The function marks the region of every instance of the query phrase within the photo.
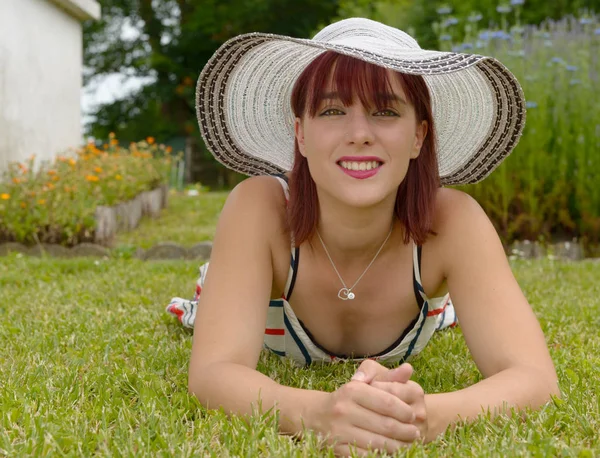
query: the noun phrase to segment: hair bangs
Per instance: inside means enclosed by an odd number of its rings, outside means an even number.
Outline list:
[[[349,106],[358,101],[364,106],[370,108],[383,109],[389,106],[394,97],[392,86],[389,80],[389,74],[386,69],[352,57],[328,51],[314,61],[314,67],[307,72],[313,77],[307,82],[306,93],[308,107],[307,114],[311,117],[315,117],[324,99],[328,98],[333,94],[340,100],[343,105]],[[404,83],[400,77],[400,83],[406,92]]]

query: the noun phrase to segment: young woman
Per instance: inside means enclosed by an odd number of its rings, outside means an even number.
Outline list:
[[[524,102],[520,87],[512,74],[496,60],[479,56],[421,50],[410,35],[367,19],[349,19],[327,26],[312,41],[265,34],[240,35],[223,45],[204,68],[198,83],[198,117],[205,142],[217,159],[232,169],[254,176],[232,190],[218,222],[209,269],[202,267],[196,302],[175,299],[167,309],[195,328],[188,387],[205,406],[243,415],[251,413],[260,399],[263,411],[275,406],[280,412],[280,430],[296,434],[307,428],[326,436],[339,455],[375,448],[391,452],[418,439],[430,441],[457,420],[474,418],[483,411],[500,412],[507,407],[539,407],[558,393],[557,378],[539,324],[513,276],[495,229],[477,203],[466,194],[440,185],[478,182],[492,172],[516,145],[524,124]],[[436,330],[456,323],[457,314],[470,351],[485,380],[452,393],[426,394],[411,378],[413,368],[403,361],[419,353]],[[284,387],[255,370],[262,347],[303,364],[351,358],[362,362],[353,378],[333,393]],[[379,363],[402,363],[392,370]]]

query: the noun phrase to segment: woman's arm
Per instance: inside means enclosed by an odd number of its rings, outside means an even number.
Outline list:
[[[226,412],[247,415],[259,409],[264,412],[277,404],[282,413],[282,430],[291,433],[300,431],[305,408],[313,405],[324,393],[312,392],[284,387],[254,369],[262,348],[267,309],[273,284],[272,241],[281,237],[277,205],[284,205],[280,186],[273,178],[261,177],[244,181],[231,192],[220,216],[216,232],[210,265],[198,304],[189,373],[189,390],[208,408],[223,407]]]
[[[468,347],[477,365],[485,379],[470,387],[451,393],[426,395],[429,429],[428,438],[434,438],[451,424],[462,419],[473,418],[485,411],[495,414],[503,411],[506,407],[537,408],[549,401],[552,395],[559,395],[556,373],[540,325],[513,275],[497,233],[482,209],[470,196],[458,191],[445,189],[440,194],[441,217],[439,239],[435,242],[442,257],[449,290]]]
[[[198,304],[189,374],[189,389],[206,408],[222,408],[229,414],[247,415],[276,408],[279,412],[279,427],[282,432],[296,434],[302,432],[304,428],[315,430],[333,444],[337,453],[349,454],[349,444],[356,443],[361,450],[370,446],[393,452],[417,438],[418,430],[411,422],[414,413],[409,406],[394,395],[356,381],[347,383],[333,393],[305,390],[282,386],[255,370],[263,342],[268,304],[273,286],[273,240],[280,240],[282,227],[277,205],[284,203],[279,184],[270,177],[259,177],[244,181],[230,195],[220,218],[211,256],[211,262]],[[274,196],[281,196],[281,202],[274,201]]]

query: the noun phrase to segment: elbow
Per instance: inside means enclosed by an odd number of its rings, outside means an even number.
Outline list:
[[[204,391],[205,384],[201,375],[202,374],[206,374],[206,370],[202,368],[197,368],[194,370],[190,369],[188,376],[188,394],[195,396],[204,406],[203,400],[205,397]]]

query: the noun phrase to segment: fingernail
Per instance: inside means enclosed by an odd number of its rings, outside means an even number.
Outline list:
[[[356,381],[365,381],[366,379],[366,375],[364,372],[360,371],[358,371],[352,376],[351,380]]]

